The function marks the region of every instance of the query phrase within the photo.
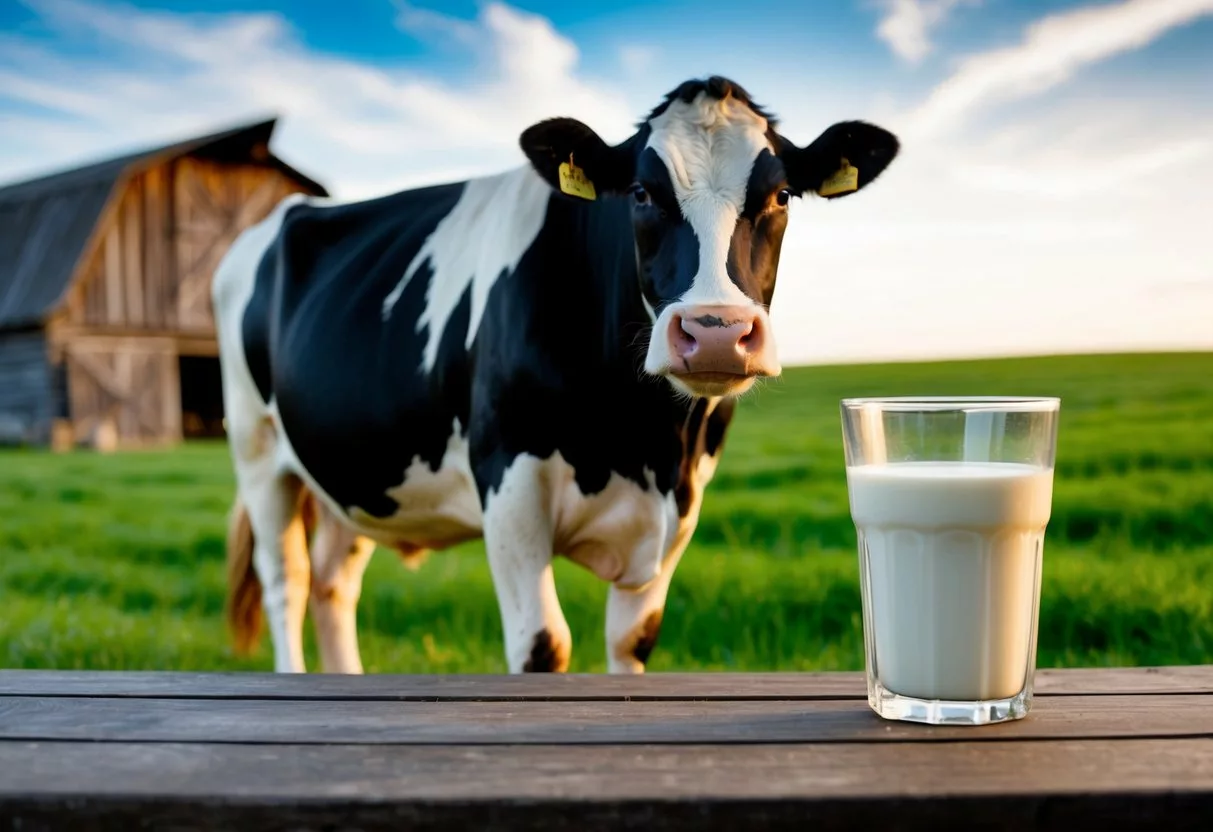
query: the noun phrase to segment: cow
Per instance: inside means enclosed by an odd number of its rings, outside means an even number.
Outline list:
[[[553,557],[564,556],[609,583],[605,635],[608,673],[642,673],[656,642],[672,576],[697,524],[704,490],[716,469],[737,401],[761,378],[778,377],[781,367],[769,316],[790,200],[813,194],[833,200],[865,189],[900,151],[896,136],[865,121],[836,122],[804,147],[780,134],[778,122],[737,83],[715,76],[687,81],[668,93],[624,141],[611,145],[580,120],[556,116],[532,124],[518,138],[525,162],[502,173],[343,203],[293,194],[238,236],[217,268],[212,287],[229,444],[237,485],[228,531],[229,622],[240,650],[250,648],[266,618],[277,672],[306,672],[301,640],[305,610],[312,612],[323,671],[361,673],[354,614],[367,561],[378,544],[409,559],[482,538],[498,603],[508,673],[566,672],[573,642],[553,580]]]

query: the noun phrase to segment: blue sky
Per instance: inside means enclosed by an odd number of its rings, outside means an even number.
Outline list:
[[[903,138],[903,154],[876,187],[849,200],[795,204],[772,313],[786,363],[1087,350],[1213,347],[1213,110],[1213,0],[923,0],[564,2],[317,0],[13,0],[0,4],[0,181],[8,181],[277,113],[276,151],[347,199],[499,170],[522,162],[515,138],[523,127],[546,115],[575,115],[616,140],[669,89],[688,77],[729,74],[781,117],[785,133],[804,144],[838,119],[865,118],[892,129]]]

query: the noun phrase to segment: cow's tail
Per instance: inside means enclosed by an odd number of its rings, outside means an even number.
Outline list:
[[[227,582],[228,592],[226,613],[235,651],[239,655],[248,655],[256,648],[263,627],[262,588],[253,563],[254,536],[246,507],[238,496],[230,512],[226,548]]]

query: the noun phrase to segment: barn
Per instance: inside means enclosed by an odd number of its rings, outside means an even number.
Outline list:
[[[218,353],[210,301],[210,281],[216,264],[239,231],[265,216],[277,201],[295,191],[327,197],[324,187],[275,156],[268,148],[277,119],[272,118],[0,188],[0,443],[108,448],[168,445],[187,438],[222,434],[222,407]]]

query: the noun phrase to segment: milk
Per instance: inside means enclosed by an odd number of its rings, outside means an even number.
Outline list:
[[[1043,539],[1051,508],[1052,469],[1009,463],[969,462],[911,462],[848,467],[847,474],[851,509],[867,564],[870,641],[875,650],[875,675],[888,691],[913,698],[972,701],[1010,698],[1021,692],[1034,661],[1037,602]]]

